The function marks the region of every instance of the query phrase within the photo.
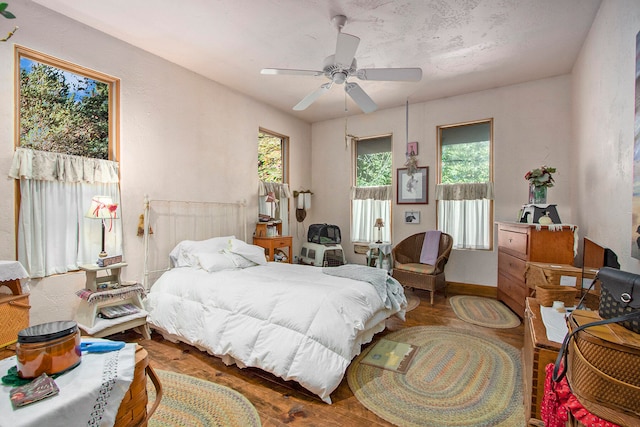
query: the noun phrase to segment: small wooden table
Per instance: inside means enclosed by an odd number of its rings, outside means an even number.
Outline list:
[[[7,287],[13,294],[0,293],[0,349],[16,342],[18,332],[29,326],[29,295],[23,293],[20,279],[29,277],[26,271],[20,262],[16,261],[0,261],[0,287]]]
[[[261,247],[265,248],[265,253],[269,261],[274,261],[275,250],[285,248],[287,249],[287,262],[292,264],[292,259],[293,255],[292,250],[292,236],[261,237],[253,237],[253,244]]]

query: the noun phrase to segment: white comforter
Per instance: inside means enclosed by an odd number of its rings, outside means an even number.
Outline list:
[[[209,273],[204,270],[190,267],[176,268],[164,273],[153,286],[145,300],[149,323],[166,334],[173,336],[222,358],[227,363],[261,368],[286,380],[294,380],[330,404],[330,395],[339,385],[350,362],[361,351],[361,345],[370,341],[374,334],[384,329],[384,320],[395,314],[403,318],[406,301],[402,288],[394,278],[388,281],[389,293],[396,301],[387,309],[376,288],[367,282],[324,274],[321,268],[273,262],[263,266]]]

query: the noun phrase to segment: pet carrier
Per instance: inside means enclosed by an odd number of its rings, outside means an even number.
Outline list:
[[[346,261],[343,250],[341,245],[337,244],[321,244],[306,242],[302,244],[300,257],[299,259],[301,264],[325,267],[332,267],[346,264]]]
[[[339,244],[341,241],[341,235],[339,227],[335,225],[329,225],[331,224],[313,224],[309,226],[307,240],[309,242],[319,244]]]

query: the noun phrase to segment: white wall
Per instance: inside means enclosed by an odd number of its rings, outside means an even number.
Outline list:
[[[618,255],[622,270],[640,272],[640,262],[631,256],[631,245],[638,236],[632,228],[631,212],[632,208],[633,155],[634,135],[635,87],[636,34],[640,31],[640,3],[636,0],[604,0],[573,70],[573,110],[572,121],[574,137],[571,152],[574,159],[572,174],[575,188],[572,193],[577,219],[581,226],[581,234],[611,248]]]
[[[0,43],[0,169],[8,173],[14,148],[13,91],[13,42],[117,77],[121,79],[121,159],[122,222],[124,233],[125,260],[129,263],[122,276],[128,280],[142,280],[142,239],[136,236],[138,217],[142,212],[145,193],[154,198],[205,201],[248,201],[248,230],[252,232],[257,216],[257,128],[262,127],[290,137],[290,180],[292,188],[311,187],[310,162],[311,126],[306,123],[184,69],[25,0],[11,3],[11,11],[17,16],[16,23],[20,28],[8,43]],[[31,283],[31,324],[71,318],[79,300],[73,293],[84,286],[84,273],[71,273]],[[0,259],[15,259],[14,181],[8,179],[0,181]]]
[[[557,204],[560,217],[566,223],[573,223],[575,219],[569,201],[572,190],[570,179],[570,145],[571,81],[568,75],[423,103],[409,105],[409,140],[419,142],[418,165],[429,167],[429,203],[425,205],[393,205],[393,242],[397,243],[413,233],[436,228],[436,204],[434,199],[437,161],[436,138],[436,126],[489,118],[494,118],[494,137],[495,221],[515,221],[520,208],[528,199],[528,183],[523,177],[528,170],[546,164],[557,168],[556,186],[549,190],[548,202]],[[349,199],[352,172],[351,151],[344,143],[344,118],[313,124],[312,138],[314,205],[312,221],[339,224],[343,235],[343,246],[350,262],[363,262],[362,256],[354,253],[352,244],[348,241],[350,216]],[[393,133],[393,171],[404,165],[406,137],[405,107],[348,117],[348,132],[361,137],[387,133]],[[447,281],[495,286],[497,281],[497,251],[490,251],[453,251],[447,269]],[[404,224],[403,216],[405,210],[420,210],[422,222],[418,225]]]

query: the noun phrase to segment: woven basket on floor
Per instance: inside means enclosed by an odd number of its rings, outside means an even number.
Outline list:
[[[571,307],[575,305],[576,293],[576,287],[545,285],[537,285],[535,288],[535,296],[541,306],[547,307],[551,307],[554,301],[563,301],[566,307]]]
[[[136,351],[136,362],[134,372],[133,380],[120,405],[115,422],[114,427],[123,427],[146,426],[148,420],[156,409],[160,402],[162,395],[162,388],[158,378],[148,362],[148,354],[141,346],[137,346]],[[152,407],[147,411],[148,398],[147,393],[147,374],[152,381],[156,389],[156,398]]]
[[[4,295],[0,296],[0,323],[3,327],[0,327],[0,348],[7,346],[16,342],[18,333],[29,326],[29,295]]]
[[[623,425],[640,425],[640,335],[634,333],[617,324],[610,324],[582,330],[576,334],[568,352],[568,362],[567,377],[573,393],[587,410],[604,419]],[[569,329],[573,330],[580,325],[601,319],[595,312],[576,310],[569,319]]]

